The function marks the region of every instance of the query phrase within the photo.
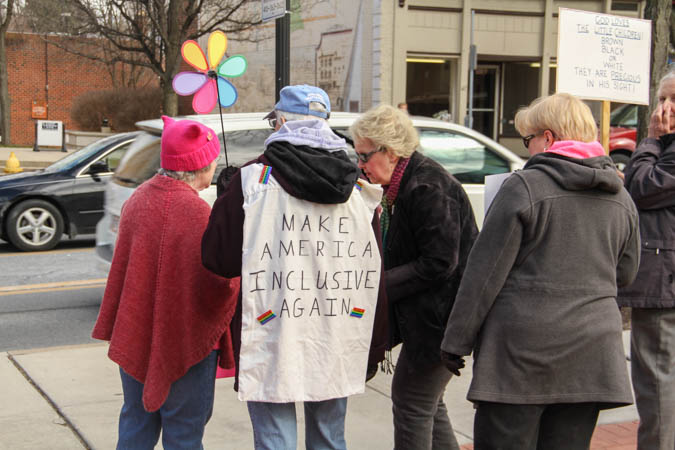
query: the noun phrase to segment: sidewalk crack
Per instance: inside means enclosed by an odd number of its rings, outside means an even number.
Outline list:
[[[390,395],[386,392],[384,392],[376,387],[366,384],[366,388],[378,393],[388,398],[390,398]]]
[[[30,384],[45,400],[63,421],[64,423],[81,443],[84,449],[88,450],[92,450],[92,446],[87,441],[77,428],[60,409],[44,390],[40,388],[16,359],[9,353],[7,353],[7,357],[21,374]]]

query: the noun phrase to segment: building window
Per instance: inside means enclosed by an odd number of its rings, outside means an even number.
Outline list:
[[[508,137],[520,137],[514,126],[514,121],[515,115],[520,107],[529,105],[534,99],[538,97],[539,89],[539,80],[540,64],[525,62],[527,63],[518,62],[516,63],[504,63],[503,68],[504,80],[502,121],[501,136]],[[556,69],[551,66],[549,74],[549,94],[555,93],[556,79]]]
[[[415,59],[415,61],[407,61],[407,68],[406,99],[410,114],[431,117],[435,114],[450,111],[450,61],[441,59]]]
[[[614,11],[630,11],[637,12],[639,9],[639,4],[635,2],[623,1],[612,1],[611,9]]]

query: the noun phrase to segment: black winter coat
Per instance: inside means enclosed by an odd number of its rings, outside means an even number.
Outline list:
[[[440,344],[443,338],[446,325],[472,245],[478,233],[473,211],[468,197],[460,183],[436,162],[416,151],[411,157],[400,184],[384,246],[385,277],[386,289],[390,307],[390,343],[392,347],[403,342],[411,362],[420,369],[440,362]]]
[[[619,290],[618,305],[639,308],[675,308],[675,134],[669,134],[657,138],[646,138],[639,145],[625,171],[626,180],[625,185],[638,209],[640,226],[641,244],[641,254],[639,271],[635,282],[626,288]]]

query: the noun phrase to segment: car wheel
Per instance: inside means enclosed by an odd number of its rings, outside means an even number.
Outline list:
[[[624,154],[626,153],[620,153],[614,152],[610,155],[618,170],[622,172],[624,171],[627,165],[631,158],[630,155]]]
[[[10,242],[19,249],[25,251],[39,251],[51,249],[59,242],[63,231],[63,219],[57,208],[48,202],[36,199],[22,202],[13,207],[9,213],[7,223],[7,234]]]

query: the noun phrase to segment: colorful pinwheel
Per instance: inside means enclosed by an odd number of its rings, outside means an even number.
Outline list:
[[[182,46],[181,51],[184,61],[202,73],[188,72],[180,72],[174,77],[172,85],[175,92],[180,95],[194,95],[192,105],[196,113],[207,113],[211,112],[219,99],[221,107],[230,107],[236,102],[238,95],[236,89],[225,77],[233,78],[241,76],[247,69],[247,61],[243,55],[234,55],[219,64],[227,48],[227,37],[222,31],[215,31],[210,34],[208,41],[208,65],[205,54],[196,42],[192,40],[185,41]]]

